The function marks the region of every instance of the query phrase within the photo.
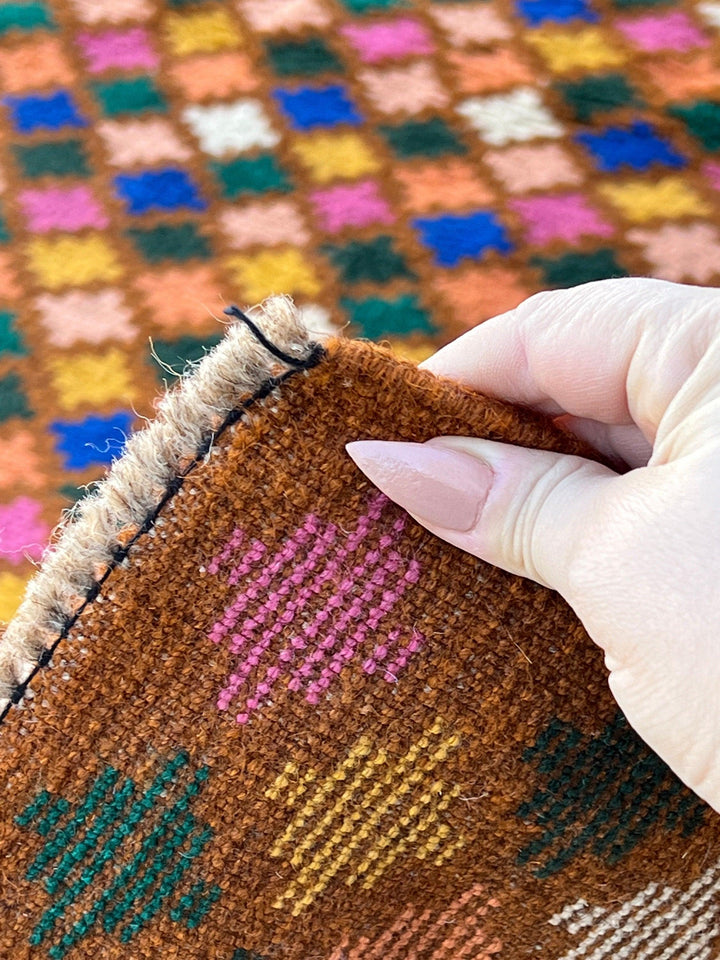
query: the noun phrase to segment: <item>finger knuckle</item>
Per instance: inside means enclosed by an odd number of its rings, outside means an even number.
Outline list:
[[[565,502],[571,494],[569,488],[573,486],[577,474],[585,469],[586,463],[579,458],[568,457],[559,459],[536,480],[528,496],[520,503],[513,530],[512,549],[514,560],[536,581],[545,582],[543,571],[547,571],[553,560],[548,555],[556,541],[556,527]]]

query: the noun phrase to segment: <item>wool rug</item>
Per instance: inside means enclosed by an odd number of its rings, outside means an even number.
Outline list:
[[[231,960],[711,960],[720,950],[720,821],[632,732],[610,695],[601,654],[559,594],[470,557],[433,536],[371,486],[345,452],[344,443],[361,437],[421,441],[440,433],[465,434],[586,456],[592,451],[536,414],[480,397],[367,342],[343,339],[314,344],[287,299],[276,298],[232,324],[223,342],[159,404],[155,422],[133,435],[106,480],[78,505],[0,643],[0,911],[0,956],[28,960],[173,958]]]
[[[248,306],[273,293],[293,295],[311,326],[389,342],[414,359],[540,289],[630,273],[711,285],[720,279],[720,44],[720,3],[714,0],[209,0],[9,0],[0,4],[0,620],[9,619],[62,511],[105,471],[129,434],[150,415],[161,385],[220,339],[222,308],[232,301]]]

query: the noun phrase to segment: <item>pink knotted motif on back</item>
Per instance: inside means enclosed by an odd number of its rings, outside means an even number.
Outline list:
[[[404,557],[395,547],[408,519],[403,515],[388,525],[380,521],[388,499],[376,493],[350,533],[310,513],[270,557],[266,546],[238,527],[208,565],[209,574],[225,576],[229,585],[240,589],[208,632],[213,643],[224,643],[238,659],[218,697],[218,709],[227,710],[240,697],[243,703],[236,719],[242,725],[268,702],[274,685],[284,676],[288,690],[303,692],[308,703],[317,704],[344,667],[358,658],[365,674],[382,676],[387,682],[397,682],[397,675],[424,643],[423,635],[411,626],[385,629],[383,623],[405,591],[419,580],[419,562]],[[371,650],[367,641],[373,637],[376,641]]]

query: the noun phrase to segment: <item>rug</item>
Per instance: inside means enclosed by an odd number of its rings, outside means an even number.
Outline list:
[[[633,734],[610,695],[602,656],[560,595],[484,563],[437,539],[371,486],[348,457],[343,444],[361,437],[423,441],[441,429],[585,456],[591,451],[541,417],[472,394],[368,343],[344,339],[313,345],[286,299],[277,299],[229,329],[227,339],[161,404],[156,421],[134,435],[106,481],[77,510],[0,643],[3,720],[0,729],[1,956],[34,960],[158,960],[530,960],[710,960],[720,948],[720,820]]]
[[[720,45],[720,3],[625,0],[247,0],[204,2],[179,0],[29,0],[0,4],[0,620],[9,619],[63,509],[104,473],[167,382],[221,338],[222,308],[232,301],[248,306],[275,292],[293,296],[312,328],[390,342],[403,356],[419,360],[446,341],[540,289],[630,273],[710,285],[720,279]]]

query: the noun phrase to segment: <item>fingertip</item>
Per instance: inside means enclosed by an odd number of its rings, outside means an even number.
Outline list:
[[[346,446],[352,447],[348,452],[360,470],[389,498],[412,514],[424,517],[426,521],[454,530],[467,530],[473,525],[492,484],[492,472],[486,464],[464,451],[441,445],[392,441],[357,441]]]
[[[446,376],[459,379],[462,373],[461,359],[467,359],[469,353],[472,358],[482,357],[484,350],[484,342],[493,336],[494,327],[500,326],[506,335],[510,336],[513,319],[517,311],[511,310],[485,319],[481,319],[453,341],[445,345],[418,365],[420,369],[425,369],[439,376]]]

